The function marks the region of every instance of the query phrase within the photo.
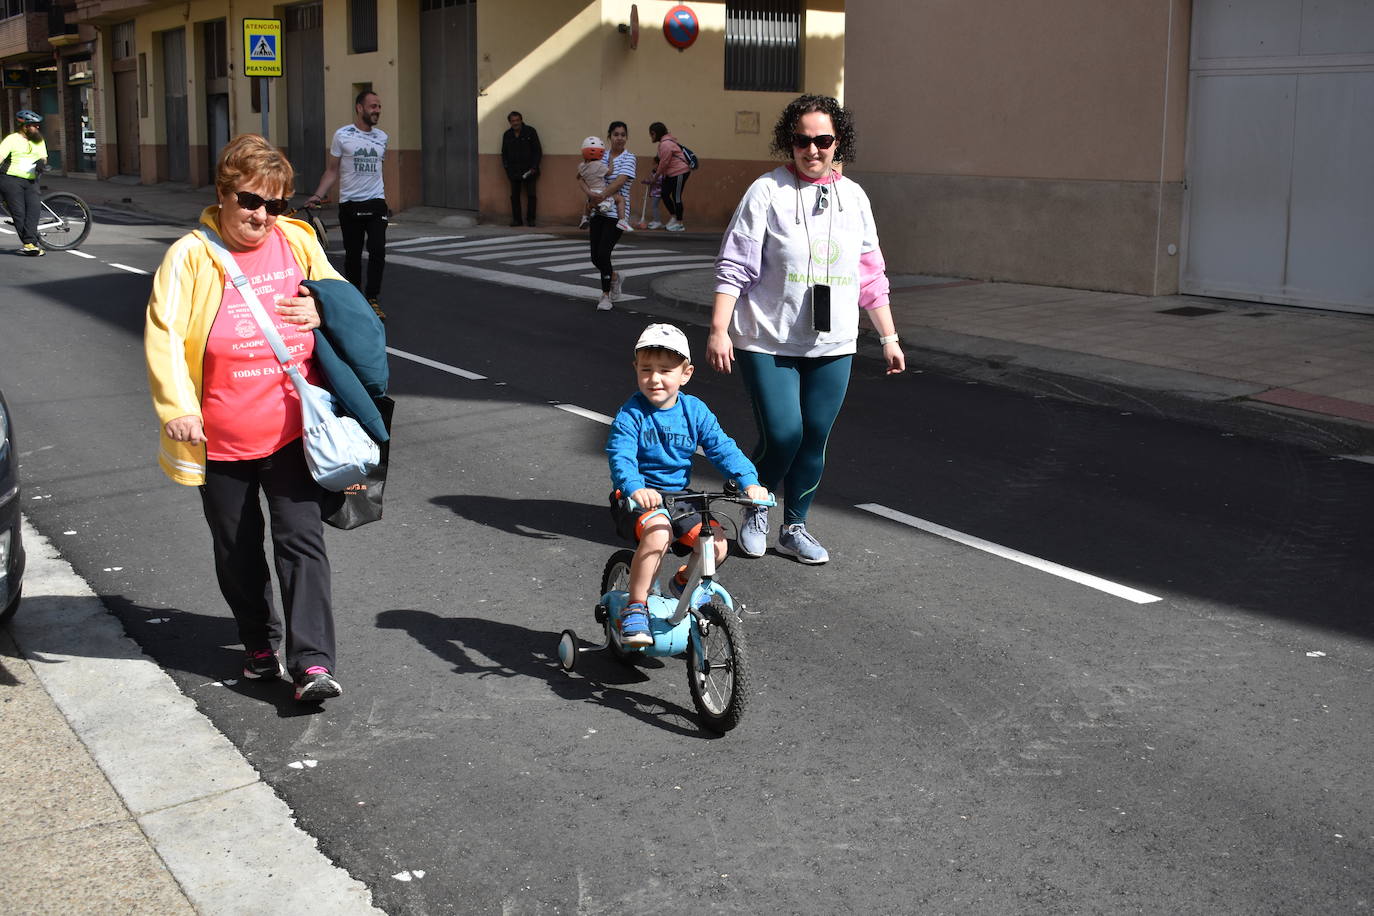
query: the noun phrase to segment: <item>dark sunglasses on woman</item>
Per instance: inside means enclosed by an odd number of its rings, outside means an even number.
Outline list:
[[[835,142],[837,138],[833,135],[819,135],[813,137],[798,133],[793,135],[793,143],[795,148],[800,149],[807,149],[813,142],[818,150],[825,150],[830,148]]]
[[[284,198],[266,199],[254,193],[245,191],[235,191],[238,206],[245,210],[250,211],[256,210],[261,207],[265,207],[268,216],[281,216],[290,210],[290,201]]]

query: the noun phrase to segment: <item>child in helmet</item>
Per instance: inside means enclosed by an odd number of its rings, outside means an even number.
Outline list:
[[[606,190],[606,177],[610,167],[603,157],[605,150],[604,142],[598,136],[588,136],[581,144],[582,161],[578,168],[578,181],[585,194],[602,193]],[[617,212],[616,204],[613,198],[608,198],[594,205],[588,200],[578,228],[587,228],[592,212],[599,212],[604,215],[614,218]]]

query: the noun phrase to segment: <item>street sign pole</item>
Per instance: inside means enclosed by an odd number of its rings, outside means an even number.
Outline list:
[[[262,129],[261,133],[263,137],[270,140],[269,129],[270,121],[269,117],[270,101],[270,77],[261,77],[262,81],[260,95],[261,107]]]

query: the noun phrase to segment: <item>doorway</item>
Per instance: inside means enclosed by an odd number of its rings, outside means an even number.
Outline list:
[[[476,30],[476,0],[421,0],[421,53],[422,171],[424,204],[433,206],[473,210],[478,209]]]

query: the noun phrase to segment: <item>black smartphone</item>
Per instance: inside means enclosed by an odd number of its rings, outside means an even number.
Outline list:
[[[831,328],[831,288],[824,284],[818,284],[810,288],[813,317],[813,329],[818,332],[829,332]]]

